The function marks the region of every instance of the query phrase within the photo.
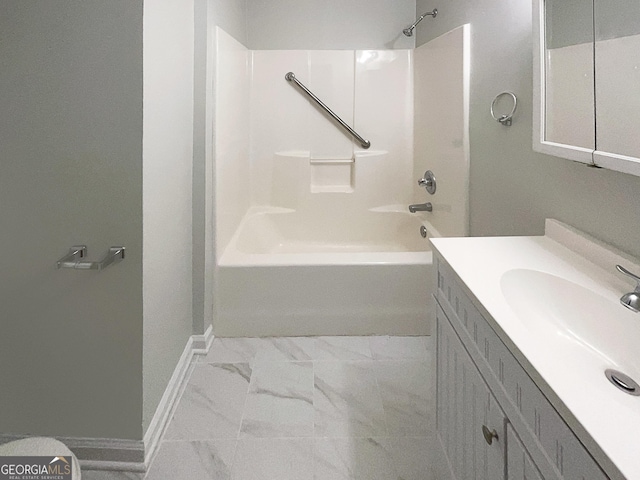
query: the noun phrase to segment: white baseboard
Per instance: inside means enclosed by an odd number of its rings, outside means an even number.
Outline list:
[[[137,463],[130,462],[114,461],[92,460],[80,460],[81,471],[88,471],[93,470],[102,472],[106,471],[123,472],[145,473],[147,469],[145,462],[135,462]]]
[[[55,436],[54,438],[67,446],[79,460],[82,469],[121,470],[136,472],[145,472],[145,452],[144,443],[139,440],[74,437],[65,437]],[[0,434],[0,444],[31,437],[31,435]]]
[[[65,444],[77,457],[83,470],[145,472],[149,465],[152,458],[156,451],[165,428],[171,418],[186,383],[194,355],[207,355],[214,338],[211,325],[206,332],[202,335],[194,335],[189,338],[146,432],[143,440],[74,437],[53,437]],[[0,444],[29,437],[33,435],[0,434]]]
[[[157,449],[166,426],[170,420],[183,390],[186,382],[192,361],[194,355],[206,355],[213,341],[213,333],[211,324],[203,335],[192,335],[189,339],[181,356],[176,366],[143,439],[144,447],[144,462],[148,468]]]
[[[199,355],[206,355],[208,352],[214,339],[212,325],[209,326],[203,335],[192,335],[193,343],[193,353]]]

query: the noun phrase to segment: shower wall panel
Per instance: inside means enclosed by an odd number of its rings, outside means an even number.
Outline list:
[[[254,205],[286,207],[315,215],[354,215],[371,208],[405,209],[411,195],[413,116],[412,87],[412,53],[408,50],[384,51],[369,50],[361,51],[252,51],[251,120],[252,197]],[[285,74],[290,71],[348,124],[371,142],[371,149],[365,150],[333,120],[295,86],[284,79]]]
[[[312,111],[309,104],[284,78],[286,72],[293,71],[301,82],[309,84],[308,55],[306,51],[253,51],[252,56],[251,97],[251,190],[249,194],[254,204],[261,205],[272,205],[271,196],[273,173],[273,158],[278,151],[302,151],[309,148],[310,131],[308,127]]]
[[[216,72],[215,147],[216,169],[215,179],[216,185],[216,233],[217,251],[222,253],[251,203],[250,167],[249,156],[249,130],[250,52],[240,43],[221,29],[216,26],[217,64]]]
[[[428,195],[423,188],[414,183],[414,202],[419,203],[430,201],[433,205],[433,211],[428,214],[429,221],[442,236],[464,236],[468,234],[469,216],[468,212],[469,170],[469,130],[468,125],[470,62],[469,26],[465,25],[443,35],[414,50],[415,66],[415,110],[414,141],[415,157],[413,178],[418,179],[429,169],[435,173],[438,187],[434,196]]]
[[[413,50],[364,50],[356,52],[355,97],[355,129],[366,133],[366,138],[370,138],[372,143],[371,150],[387,152],[387,157],[382,161],[376,162],[374,158],[363,158],[356,164],[359,186],[370,185],[362,192],[366,195],[365,204],[369,208],[384,205],[402,205],[401,210],[405,210],[411,198],[413,180]]]
[[[309,79],[308,88],[313,92],[349,125],[353,125],[354,119],[354,82],[355,78],[354,51],[307,51]],[[353,144],[352,137],[341,128],[337,128],[335,122],[329,118],[325,112],[314,104],[310,103],[307,109],[311,112],[308,127],[310,137],[307,146],[312,158],[351,159],[353,155]]]

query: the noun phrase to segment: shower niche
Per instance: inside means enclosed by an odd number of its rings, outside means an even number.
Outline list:
[[[272,205],[294,208],[300,204],[307,192],[312,193],[353,193],[355,189],[355,158],[311,157],[310,151],[290,151],[288,152],[276,152],[273,161],[273,170],[271,200]]]
[[[312,200],[315,194],[351,194],[355,196],[363,195],[368,191],[375,188],[385,189],[384,177],[369,174],[374,167],[384,171],[384,162],[390,162],[387,151],[369,150],[365,151],[355,150],[351,157],[337,158],[337,156],[312,157],[310,151],[292,151],[276,152],[273,157],[270,205],[298,209],[304,209],[305,205]],[[364,203],[358,205],[363,208]]]
[[[354,176],[354,170],[355,158],[342,159],[328,158],[310,158],[310,167],[311,171],[310,180],[310,189],[311,193],[353,193],[355,187]]]

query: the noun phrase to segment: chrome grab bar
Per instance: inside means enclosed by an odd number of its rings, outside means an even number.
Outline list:
[[[85,258],[87,253],[87,249],[86,245],[75,245],[70,248],[69,253],[62,258],[57,263],[57,269],[67,268],[83,270],[98,270],[100,271],[106,268],[110,265],[122,261],[125,257],[125,246],[115,246],[110,248],[106,256],[101,260],[97,262],[83,261],[78,260]]]
[[[286,80],[294,83],[305,93],[321,107],[335,120],[354,137],[360,142],[362,148],[367,149],[371,146],[370,142],[366,140],[361,136],[351,127],[345,122],[324,103],[303,84],[296,78],[294,72],[288,72],[285,76]]]

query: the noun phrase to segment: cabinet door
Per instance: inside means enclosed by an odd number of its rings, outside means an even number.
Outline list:
[[[500,480],[505,478],[505,429],[506,419],[499,406],[441,309],[438,307],[437,320],[438,369],[437,402],[437,428],[456,479],[461,480]],[[491,435],[486,438],[483,428]]]
[[[542,476],[534,464],[529,454],[526,450],[521,441],[510,425],[507,425],[507,480],[544,480]]]

